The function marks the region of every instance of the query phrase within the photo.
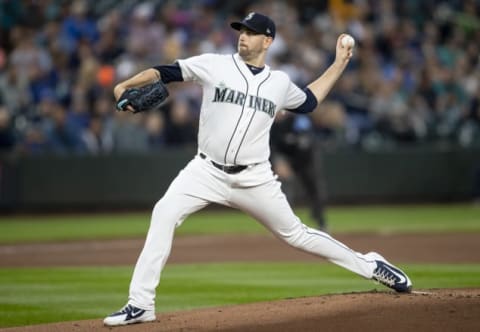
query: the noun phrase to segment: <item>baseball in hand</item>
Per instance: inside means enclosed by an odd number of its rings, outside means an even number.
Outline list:
[[[341,42],[342,46],[348,48],[353,48],[355,44],[355,41],[353,37],[349,35],[345,35],[342,39]]]

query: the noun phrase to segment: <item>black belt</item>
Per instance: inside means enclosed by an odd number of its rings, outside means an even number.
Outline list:
[[[219,164],[212,160],[209,161],[213,164],[212,165],[228,174],[235,174],[240,172],[246,169],[249,166],[243,165],[234,165],[230,166]],[[207,156],[203,153],[200,152],[199,155],[202,159],[207,159]]]

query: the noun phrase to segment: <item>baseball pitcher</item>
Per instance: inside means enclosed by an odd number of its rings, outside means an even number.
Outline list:
[[[174,81],[194,81],[202,87],[203,93],[199,123],[198,152],[173,181],[164,195],[156,204],[152,213],[150,226],[143,249],[137,261],[130,285],[128,302],[125,307],[104,319],[104,324],[109,326],[122,325],[155,320],[155,292],[159,282],[161,272],[169,256],[175,230],[188,216],[212,203],[216,203],[242,210],[262,224],[280,239],[295,247],[326,259],[366,278],[375,280],[399,292],[410,292],[412,283],[405,273],[374,252],[363,254],[354,251],[325,233],[308,227],[302,223],[292,210],[271,167],[269,160],[269,133],[275,116],[281,109],[297,113],[311,113],[325,97],[346,67],[352,55],[352,46],[344,46],[341,41],[345,35],[338,36],[335,61],[321,76],[303,89],[296,86],[283,71],[272,70],[265,63],[266,55],[275,37],[275,24],[270,18],[259,13],[250,13],[242,21],[230,23],[232,28],[239,31],[237,53],[232,55],[205,54],[150,68],[115,86],[114,92],[119,110],[137,112],[156,105],[168,95],[162,85]],[[146,89],[149,96],[146,107],[136,99],[143,97],[142,89]],[[159,86],[158,93],[153,90],[144,86]]]

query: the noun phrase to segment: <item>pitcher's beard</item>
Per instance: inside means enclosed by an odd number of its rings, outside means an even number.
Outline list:
[[[241,58],[245,61],[249,61],[255,58],[256,55],[252,52],[249,50],[245,48],[240,48],[239,47],[238,52]]]
[[[250,52],[249,51],[246,47],[239,47],[238,50],[239,55],[244,59],[249,57]]]

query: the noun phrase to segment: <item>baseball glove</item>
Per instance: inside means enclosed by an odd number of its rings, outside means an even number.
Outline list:
[[[125,90],[119,99],[116,105],[117,110],[121,111],[125,111],[128,105],[132,106],[134,110],[134,113],[142,112],[159,108],[161,105],[169,95],[169,93],[166,87],[162,81],[157,81],[157,82],[150,84],[144,86],[139,88],[132,88]]]

